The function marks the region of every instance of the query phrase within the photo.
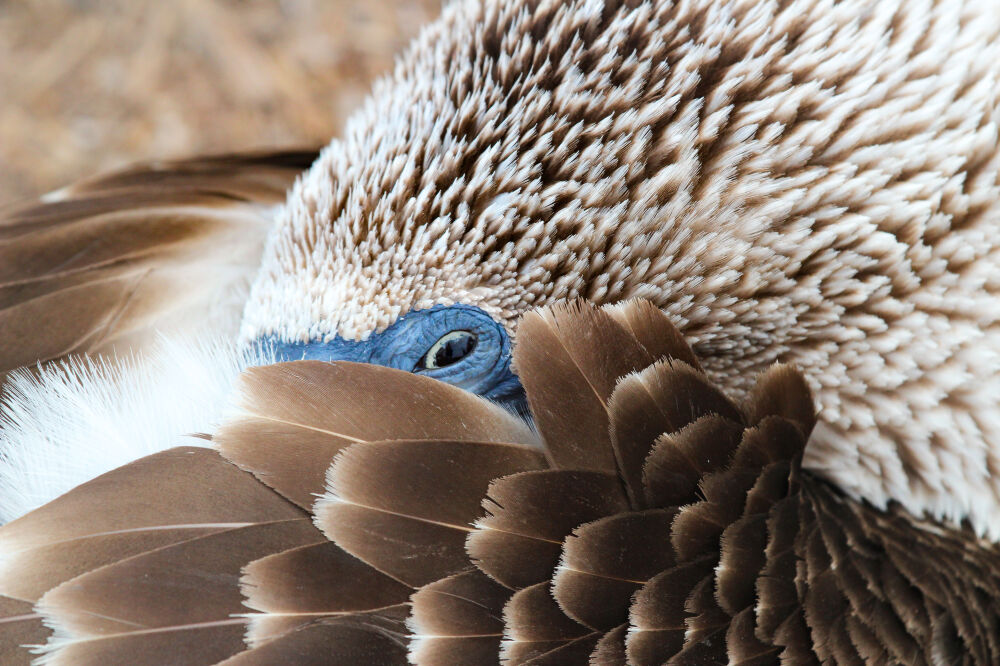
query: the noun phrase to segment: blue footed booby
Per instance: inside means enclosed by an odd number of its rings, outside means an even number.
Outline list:
[[[334,140],[321,150],[192,160],[132,169],[70,187],[6,216],[0,227],[0,372],[8,373],[0,423],[0,518],[14,521],[0,531],[12,615],[60,614],[44,660],[114,636],[138,649],[139,634],[59,610],[65,582],[99,572],[74,569],[18,587],[16,571],[47,543],[37,516],[84,515],[66,502],[151,466],[203,461],[206,481],[265,485],[289,502],[272,515],[312,515],[321,534],[304,531],[337,558],[344,552],[401,586],[379,598],[395,610],[369,625],[320,623],[346,636],[381,626],[396,651],[425,664],[408,636],[432,638],[455,623],[413,615],[432,584],[475,587],[493,600],[507,659],[520,664],[575,644],[583,663],[661,663],[683,652],[681,663],[731,644],[727,659],[908,660],[997,659],[995,580],[964,571],[921,588],[930,572],[899,550],[909,537],[924,561],[990,570],[1000,529],[1000,15],[987,0],[569,0],[456,0],[418,38]],[[305,389],[334,401],[344,391],[386,391],[386,381],[426,396],[442,417],[442,429],[410,427],[429,405],[400,399],[363,414],[388,428],[349,439],[510,444],[494,462],[466,495],[474,514],[419,513],[424,523],[489,524],[521,497],[549,497],[534,485],[497,482],[543,469],[613,475],[620,490],[598,511],[529,537],[551,543],[545,558],[509,545],[504,556],[539,564],[524,580],[482,559],[489,537],[470,537],[448,562],[413,577],[353,538],[362,515],[321,518],[344,497],[349,460],[313,450],[330,427]],[[578,561],[583,527],[628,511],[664,511],[673,560],[626,582],[645,586],[668,569],[684,604],[667,609],[668,583],[657,592],[631,587],[624,612],[604,616],[543,593]],[[701,416],[661,423],[640,410],[621,423],[605,413],[632,372],[654,399],[708,404]],[[569,316],[533,333],[545,353],[517,352],[530,311],[568,301],[606,305],[640,297],[652,306],[622,306],[593,327]],[[683,448],[711,447],[715,442],[727,467],[693,461],[682,488],[655,491]],[[262,659],[301,627],[283,616],[243,642]],[[546,429],[561,395],[577,400],[579,430]],[[253,575],[276,550],[244,556],[248,609],[274,608],[254,596]],[[628,454],[616,437],[646,421],[659,428]],[[678,360],[697,374],[654,383],[662,356]],[[450,404],[460,404],[496,427],[466,432]],[[582,570],[617,581],[623,572],[594,554]],[[543,442],[505,419],[531,412]],[[377,463],[350,467],[373,488],[381,485]],[[573,363],[599,398],[574,393]],[[744,495],[738,504],[721,495],[724,477]],[[245,525],[273,514],[255,516],[196,523]],[[324,611],[356,619],[375,606]],[[244,629],[229,612],[205,622]],[[282,412],[281,400],[300,401],[307,414]],[[426,482],[453,480],[452,472],[436,467]],[[726,422],[685,431],[711,413]],[[550,361],[553,380],[527,381]],[[784,424],[752,438],[771,416]],[[794,552],[803,570],[771,550]],[[568,340],[574,325],[591,337]]]

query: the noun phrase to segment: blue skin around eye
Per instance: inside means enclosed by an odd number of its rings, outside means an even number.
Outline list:
[[[290,343],[267,337],[259,341],[262,345],[273,347],[277,362],[299,360],[347,361],[376,364],[426,375],[454,385],[519,411],[525,410],[524,393],[518,378],[511,371],[511,341],[503,326],[478,307],[458,304],[408,312],[384,331],[373,334],[365,341],[350,341],[338,338],[328,342],[317,341]],[[455,363],[442,368],[420,369],[418,365],[436,341],[451,331],[470,331],[478,337],[475,347],[469,355]]]

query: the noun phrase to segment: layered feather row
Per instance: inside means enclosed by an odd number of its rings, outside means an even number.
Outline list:
[[[42,640],[51,627],[43,663],[573,664],[995,662],[1000,656],[1000,552],[967,533],[918,523],[900,511],[882,512],[850,500],[799,467],[815,414],[808,389],[797,370],[777,365],[760,377],[746,400],[736,404],[707,381],[694,355],[660,309],[641,301],[615,307],[565,305],[529,315],[521,322],[515,357],[538,432],[493,404],[434,380],[374,366],[302,362],[252,369],[242,377],[242,413],[214,435],[218,449],[176,448],[110,472],[0,530],[0,587],[8,620],[0,623],[4,662],[27,658],[14,641]]]
[[[187,336],[233,337],[245,301],[249,282],[258,268],[265,237],[295,178],[315,160],[316,151],[304,150],[223,155],[136,166],[85,180],[48,195],[36,203],[0,213],[0,381],[13,369],[84,353],[113,357],[129,349],[141,349],[155,342],[159,334],[182,332]]]

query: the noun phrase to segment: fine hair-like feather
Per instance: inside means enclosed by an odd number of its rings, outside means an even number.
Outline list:
[[[33,372],[23,369],[10,374],[0,397],[0,522],[7,522],[49,501],[84,482],[141,457],[182,444],[205,444],[204,440],[193,437],[214,431],[222,421],[235,380],[244,368],[272,360],[268,348],[239,349],[231,340],[212,338],[161,338],[138,353],[116,357],[83,357],[50,363]]]

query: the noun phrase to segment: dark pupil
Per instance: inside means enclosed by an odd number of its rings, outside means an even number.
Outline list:
[[[435,364],[439,367],[444,367],[455,363],[471,353],[475,347],[476,343],[476,337],[471,334],[465,334],[446,341],[435,353]]]

